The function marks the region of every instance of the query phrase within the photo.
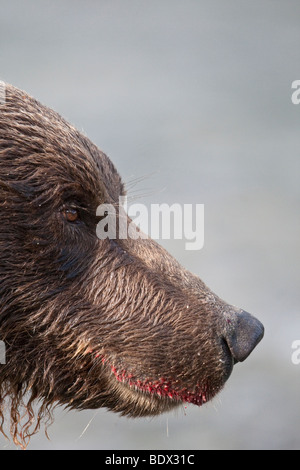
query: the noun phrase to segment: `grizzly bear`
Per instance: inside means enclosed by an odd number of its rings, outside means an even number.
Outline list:
[[[0,339],[5,346],[5,360],[0,365],[0,427],[3,433],[8,418],[13,441],[24,448],[57,403],[78,410],[105,407],[120,414],[136,417],[158,414],[172,409],[185,402],[200,406],[210,400],[222,389],[236,362],[244,360],[262,338],[264,330],[262,324],[247,312],[226,303],[216,295],[196,276],[187,271],[152,238],[98,238],[96,231],[98,221],[97,208],[102,204],[110,204],[119,211],[119,197],[126,194],[125,187],[111,160],[85,136],[65,121],[60,115],[44,106],[24,92],[8,84],[2,84],[0,106]]]

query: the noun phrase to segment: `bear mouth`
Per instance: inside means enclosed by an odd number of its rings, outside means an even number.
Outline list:
[[[148,396],[166,399],[174,404],[182,402],[200,406],[207,402],[211,397],[207,386],[203,385],[197,384],[192,391],[185,387],[181,387],[178,385],[178,381],[163,377],[159,377],[158,379],[144,378],[138,378],[132,373],[127,371],[123,368],[113,364],[104,356],[98,354],[94,357],[100,358],[102,363],[118,383],[130,390],[134,392],[140,392]]]

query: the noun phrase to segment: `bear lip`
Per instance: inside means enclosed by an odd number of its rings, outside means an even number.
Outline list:
[[[116,379],[116,380],[129,388],[152,395],[156,395],[160,397],[164,397],[176,401],[180,401],[200,406],[207,402],[209,399],[208,394],[208,390],[204,387],[197,384],[194,391],[190,391],[186,388],[177,389],[174,384],[174,381],[161,377],[155,380],[151,379],[147,379],[141,380],[136,378],[133,374],[128,372],[124,369],[120,369],[109,363],[106,357],[99,354],[95,354],[95,358],[100,358],[103,365],[107,365]]]

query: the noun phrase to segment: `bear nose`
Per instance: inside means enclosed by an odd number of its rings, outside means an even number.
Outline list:
[[[261,322],[249,313],[241,309],[235,316],[234,320],[227,323],[231,324],[226,329],[224,336],[224,338],[233,357],[236,362],[241,362],[245,360],[263,337],[264,333],[264,327]]]

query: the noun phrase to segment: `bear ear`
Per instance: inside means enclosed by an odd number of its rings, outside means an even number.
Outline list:
[[[233,357],[236,362],[241,362],[245,360],[263,337],[264,333],[264,327],[258,320],[249,313],[243,310],[237,314],[235,323],[233,328],[225,334],[225,339]]]

